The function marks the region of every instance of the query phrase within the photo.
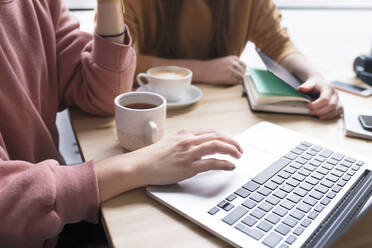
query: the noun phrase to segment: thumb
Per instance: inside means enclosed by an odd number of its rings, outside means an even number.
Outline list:
[[[300,86],[299,86],[298,90],[305,93],[309,92],[312,92],[314,89],[316,84],[315,80],[310,79],[305,82]]]

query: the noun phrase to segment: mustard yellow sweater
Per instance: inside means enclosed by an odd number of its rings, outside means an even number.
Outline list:
[[[280,13],[271,0],[230,0],[230,27],[229,33],[230,39],[228,44],[231,55],[235,55],[239,56],[248,41],[254,42],[256,46],[273,59],[279,61],[287,55],[297,51],[288,36],[286,29],[280,26],[281,17]],[[179,47],[187,55],[184,59],[199,59],[203,60],[208,59],[210,49],[209,48],[213,34],[212,15],[207,3],[203,0],[188,0],[184,2],[181,14],[179,28]],[[150,67],[155,51],[150,47],[156,37],[156,20],[157,16],[155,9],[157,1],[147,0],[126,0],[126,23],[128,24],[137,54],[137,73],[145,71]],[[153,21],[147,22],[146,18]],[[143,51],[147,51],[145,55]],[[147,34],[145,41],[145,34]]]

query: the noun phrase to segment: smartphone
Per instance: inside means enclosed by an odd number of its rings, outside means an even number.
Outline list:
[[[372,131],[372,116],[366,115],[359,115],[359,121],[360,121],[362,125],[365,130]]]
[[[339,81],[334,81],[330,83],[336,88],[347,92],[352,93],[357,95],[366,97],[372,95],[372,89],[368,89],[360,86],[350,84]]]

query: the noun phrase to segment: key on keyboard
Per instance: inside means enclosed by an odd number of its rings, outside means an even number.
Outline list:
[[[297,239],[329,204],[337,195],[345,184],[350,180],[364,163],[355,159],[304,141],[241,187],[208,211],[209,215],[218,215],[219,210],[223,208],[225,215],[221,220],[227,224],[270,247],[286,247],[294,243]],[[242,201],[241,205],[235,206],[229,202],[238,198]]]

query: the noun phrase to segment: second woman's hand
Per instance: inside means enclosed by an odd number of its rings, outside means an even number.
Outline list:
[[[198,130],[196,131],[182,131],[177,134],[150,146],[140,149],[136,151],[120,155],[96,162],[96,170],[99,188],[100,200],[104,201],[120,193],[136,188],[148,185],[159,185],[170,184],[178,182],[196,175],[196,174],[210,170],[233,170],[236,166],[229,161],[212,158],[203,159],[204,156],[216,154],[226,154],[239,159],[243,151],[237,142],[230,138],[220,134],[212,130]]]
[[[236,56],[227,56],[224,57],[203,61],[203,66],[201,67],[202,71],[199,72],[199,81],[212,84],[223,85],[233,85],[241,83],[243,78],[246,71],[246,65]]]
[[[318,76],[309,78],[304,84],[302,84],[299,88],[300,91],[304,93],[314,93],[320,96],[316,100],[308,104],[308,107],[310,111],[309,114],[319,116],[320,120],[325,120],[337,118],[343,113],[343,107],[336,91],[323,77]]]

